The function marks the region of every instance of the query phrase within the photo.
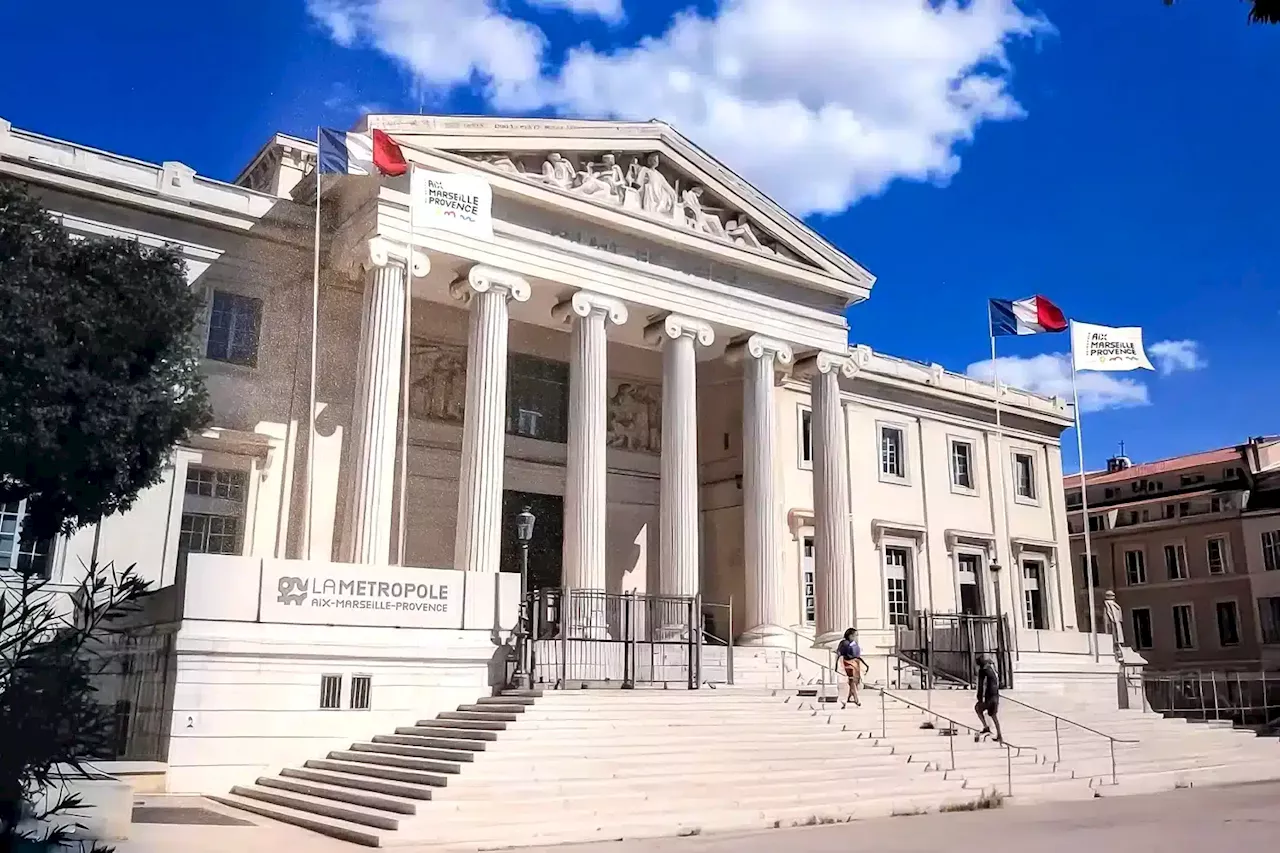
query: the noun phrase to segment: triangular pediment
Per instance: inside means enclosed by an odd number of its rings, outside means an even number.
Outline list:
[[[803,223],[664,123],[552,119],[511,119],[488,117],[371,115],[361,124],[383,130],[410,146],[463,158],[479,168],[553,193],[567,195],[616,212],[770,259],[800,266],[858,289],[870,288],[874,280],[866,270]]]

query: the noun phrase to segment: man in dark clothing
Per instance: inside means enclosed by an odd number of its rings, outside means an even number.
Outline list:
[[[991,729],[986,719],[987,715],[995,726],[996,742],[1003,742],[1001,727],[998,718],[999,692],[999,678],[990,659],[980,655],[977,660],[979,667],[977,675],[977,702],[974,709],[983,727],[980,735],[990,734]]]

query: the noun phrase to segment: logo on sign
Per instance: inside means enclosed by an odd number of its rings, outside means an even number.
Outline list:
[[[278,603],[302,606],[308,597],[308,582],[300,578],[284,576],[280,578],[277,585],[278,593]]]

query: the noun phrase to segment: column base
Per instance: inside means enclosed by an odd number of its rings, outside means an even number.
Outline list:
[[[796,635],[792,632],[777,625],[763,624],[743,632],[735,642],[735,645],[763,647],[792,648],[796,640]]]
[[[817,636],[813,643],[812,648],[835,649],[843,638],[845,632],[841,631],[830,632]]]

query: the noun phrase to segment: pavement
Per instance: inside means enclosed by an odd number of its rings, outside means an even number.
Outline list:
[[[1239,786],[1190,789],[1149,796],[1120,797],[1022,807],[1010,805],[988,811],[896,817],[841,824],[743,834],[675,838],[524,849],[524,853],[731,853],[846,853],[863,850],[879,853],[1076,853],[1083,851],[1124,849],[1128,853],[1200,853],[1212,849],[1273,850],[1280,833],[1280,782]],[[130,840],[113,845],[121,853],[357,853],[361,848],[194,798],[147,797],[144,806],[202,810],[242,821],[246,825],[135,824]],[[425,847],[395,847],[402,853],[432,850]]]

